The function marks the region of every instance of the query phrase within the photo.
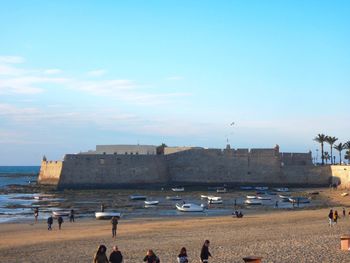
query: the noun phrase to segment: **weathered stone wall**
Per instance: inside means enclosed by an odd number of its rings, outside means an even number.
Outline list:
[[[58,185],[61,178],[62,173],[62,168],[63,162],[61,161],[42,161],[38,179],[39,182],[43,184],[52,185]]]
[[[333,176],[332,181],[333,184],[337,184],[339,188],[344,189],[350,189],[350,166],[348,165],[331,165],[330,168]]]

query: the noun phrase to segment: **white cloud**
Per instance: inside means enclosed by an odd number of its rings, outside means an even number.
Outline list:
[[[98,77],[105,75],[107,72],[106,70],[102,69],[97,69],[95,70],[89,71],[88,74],[89,76]]]
[[[15,64],[24,63],[25,61],[26,60],[22,57],[18,56],[0,56],[0,63],[11,64]]]

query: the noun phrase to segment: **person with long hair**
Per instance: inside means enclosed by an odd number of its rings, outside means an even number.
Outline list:
[[[209,246],[210,242],[209,240],[205,240],[204,244],[203,245],[201,250],[200,259],[202,263],[206,263],[210,262],[208,261],[209,257],[212,257],[211,253],[209,251]]]
[[[180,253],[177,258],[177,262],[180,263],[187,263],[189,262],[187,256],[186,248],[184,247],[182,247],[180,251]]]
[[[108,259],[106,255],[106,251],[107,249],[105,245],[100,245],[98,248],[97,252],[95,254],[94,258],[93,263],[109,263]]]
[[[149,263],[160,263],[160,260],[159,259],[153,251],[154,250],[149,249],[147,252],[146,256],[144,257],[143,261]]]

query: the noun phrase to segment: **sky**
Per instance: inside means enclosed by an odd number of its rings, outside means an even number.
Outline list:
[[[76,153],[92,149],[98,144],[136,144],[180,146],[199,146],[211,148],[225,148],[228,140],[232,148],[271,148],[278,144],[283,152],[315,152],[319,145],[312,139],[319,133],[338,137],[340,142],[350,141],[349,91],[350,87],[350,1],[296,0],[276,1],[272,0],[210,1],[203,0],[131,1],[57,1],[14,0],[1,2],[0,11],[0,165],[39,165],[44,154],[50,160],[59,160],[67,153]]]

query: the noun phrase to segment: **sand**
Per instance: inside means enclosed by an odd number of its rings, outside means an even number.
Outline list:
[[[211,242],[210,250],[213,255],[213,262],[243,262],[242,257],[251,255],[264,257],[262,262],[350,262],[350,252],[340,251],[340,235],[350,233],[350,217],[341,218],[336,226],[329,228],[327,219],[328,209],[316,209],[318,210],[283,211],[254,214],[247,214],[242,220],[230,216],[177,219],[145,219],[121,220],[118,228],[117,239],[113,240],[111,236],[111,227],[109,221],[99,221],[92,219],[78,220],[74,223],[64,222],[62,230],[58,230],[56,221],[52,232],[47,230],[45,221],[41,221],[36,224],[30,223],[9,223],[0,225],[0,262],[92,262],[93,256],[99,244],[105,244],[108,248],[107,253],[109,254],[113,245],[117,244],[122,252],[126,262],[141,262],[148,248],[152,248],[160,258],[162,262],[176,262],[176,257],[181,247],[186,246],[191,262],[199,262],[200,249],[204,240],[208,238]],[[342,212],[339,206],[338,212]]]

